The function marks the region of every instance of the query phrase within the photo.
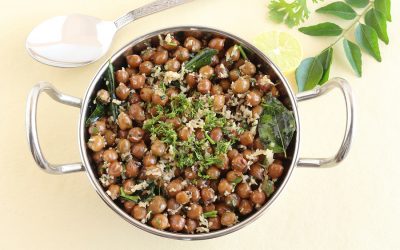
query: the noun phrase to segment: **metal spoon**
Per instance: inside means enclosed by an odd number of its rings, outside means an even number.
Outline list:
[[[106,21],[90,16],[78,14],[74,14],[66,16],[57,16],[49,19],[43,22],[33,29],[26,41],[26,49],[33,58],[42,63],[53,66],[60,67],[69,67],[69,68],[82,66],[93,62],[103,56],[108,50],[117,31],[129,23],[135,20],[143,17],[193,0],[158,0],[130,12],[114,21]]]

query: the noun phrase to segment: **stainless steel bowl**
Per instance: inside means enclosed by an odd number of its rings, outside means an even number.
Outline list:
[[[147,40],[158,39],[158,34],[174,33],[178,36],[185,31],[200,31],[204,34],[224,36],[230,40],[242,44],[246,49],[251,60],[261,65],[262,71],[268,73],[274,81],[278,82],[279,90],[286,105],[292,109],[296,120],[296,132],[291,144],[288,149],[288,160],[284,160],[284,172],[278,184],[277,189],[263,207],[246,219],[231,227],[207,233],[190,235],[157,230],[134,219],[114,203],[105,192],[99,182],[95,173],[96,169],[92,163],[86,144],[88,136],[85,126],[85,121],[89,114],[89,108],[97,90],[101,88],[102,81],[101,77],[106,70],[108,62],[104,63],[90,84],[82,101],[78,98],[63,94],[57,90],[49,83],[41,82],[34,86],[28,98],[26,113],[26,126],[28,140],[32,154],[38,166],[49,174],[63,174],[81,171],[85,171],[98,194],[109,207],[131,224],[147,232],[164,237],[183,240],[198,240],[219,237],[236,231],[256,220],[272,204],[282,191],[292,172],[296,166],[313,167],[329,167],[338,164],[348,153],[352,138],[354,119],[353,99],[350,87],[346,80],[339,78],[334,78],[324,85],[316,87],[314,90],[308,91],[295,95],[279,68],[267,57],[260,51],[248,42],[236,36],[220,30],[204,27],[185,26],[163,29],[149,33],[132,41],[113,55],[110,60],[116,67],[124,65],[124,54],[143,48]],[[298,112],[298,102],[314,98],[323,95],[335,87],[339,88],[343,94],[346,107],[346,127],[342,143],[339,150],[334,156],[326,158],[298,158],[300,139],[300,122]],[[82,163],[64,164],[57,165],[49,163],[45,158],[39,145],[36,122],[37,104],[39,96],[43,91],[55,100],[64,104],[80,108],[80,119],[78,128],[80,152]]]

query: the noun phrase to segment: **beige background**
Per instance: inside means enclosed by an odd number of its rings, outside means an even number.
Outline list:
[[[31,29],[41,21],[51,16],[77,12],[112,19],[127,11],[150,1],[146,0],[108,0],[86,1],[74,0],[62,1],[46,0],[28,1],[16,0],[10,1],[0,0],[0,40],[1,112],[0,133],[0,249],[7,249],[248,249],[399,249],[400,203],[399,179],[400,169],[398,161],[400,117],[398,108],[400,51],[399,21],[400,7],[399,1],[392,1],[393,21],[389,26],[390,46],[381,46],[383,62],[379,63],[364,54],[363,79],[354,76],[345,58],[340,43],[336,48],[332,75],[346,77],[351,83],[357,103],[356,134],[349,157],[335,169],[296,169],[285,190],[269,210],[258,220],[240,231],[218,239],[196,242],[184,242],[165,239],[151,235],[133,227],[114,214],[98,197],[84,173],[56,176],[48,175],[37,168],[29,152],[25,136],[24,120],[26,96],[33,85],[40,80],[50,81],[63,92],[81,97],[98,68],[113,52],[132,39],[147,32],[164,27],[186,24],[206,25],[216,27],[238,35],[250,41],[260,32],[272,30],[289,30],[284,26],[271,23],[266,17],[266,0],[198,0],[194,3],[148,17],[128,26],[119,32],[109,53],[99,61],[86,67],[75,69],[60,69],[41,65],[30,58],[24,50],[24,40]],[[339,145],[344,127],[344,107],[339,91],[319,99],[300,104],[302,129],[301,156],[326,156],[333,153]],[[77,138],[77,125],[79,110],[58,104],[44,96],[39,105],[39,130],[41,142],[48,159],[58,163],[79,161]],[[294,30],[290,30],[303,44],[305,57],[313,55],[326,46],[332,39],[310,38]],[[313,24],[323,17],[316,14],[308,21]]]

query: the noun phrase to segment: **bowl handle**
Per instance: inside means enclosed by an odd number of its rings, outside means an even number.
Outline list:
[[[27,137],[30,148],[32,154],[34,159],[39,167],[46,172],[52,174],[62,174],[75,172],[80,171],[84,171],[83,163],[61,164],[52,164],[47,161],[44,156],[40,146],[38,138],[36,117],[37,115],[37,105],[40,94],[43,92],[47,93],[51,98],[61,103],[80,108],[81,106],[81,99],[67,95],[61,93],[53,87],[50,83],[44,82],[40,82],[33,87],[28,97],[27,105],[26,110],[26,121]]]
[[[344,135],[342,143],[338,151],[334,156],[327,158],[300,158],[298,161],[297,166],[306,167],[331,167],[336,165],[344,159],[348,153],[352,141],[354,125],[354,103],[353,96],[351,88],[349,84],[345,79],[341,78],[334,78],[325,84],[317,87],[312,90],[299,93],[296,97],[299,102],[317,97],[323,95],[327,93],[334,88],[339,88],[343,94],[346,107],[346,126]]]

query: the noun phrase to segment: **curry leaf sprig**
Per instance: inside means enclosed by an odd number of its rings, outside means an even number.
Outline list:
[[[307,0],[296,0],[292,1],[284,0],[273,0],[268,4],[269,11],[269,15],[271,19],[279,23],[284,23],[290,27],[296,26],[300,24],[309,18],[310,12],[307,5]],[[324,0],[311,0],[315,3],[319,2]]]
[[[338,42],[342,41],[345,54],[347,59],[355,73],[361,77],[362,75],[362,53],[361,48],[379,62],[382,60],[379,47],[379,39],[386,44],[390,43],[387,31],[387,21],[391,22],[390,5],[390,0],[346,0],[345,2],[339,1],[331,3],[316,10],[317,13],[332,15],[345,20],[352,20],[348,27],[344,29],[335,23],[329,22],[325,22],[310,26],[299,28],[299,31],[310,36],[336,36],[336,40],[332,43],[317,56],[304,59],[296,70],[296,79],[299,91],[312,90],[315,86],[324,84],[328,80],[333,58],[333,48]],[[350,41],[346,36],[354,29],[355,42]],[[353,8],[363,8],[359,15]]]

